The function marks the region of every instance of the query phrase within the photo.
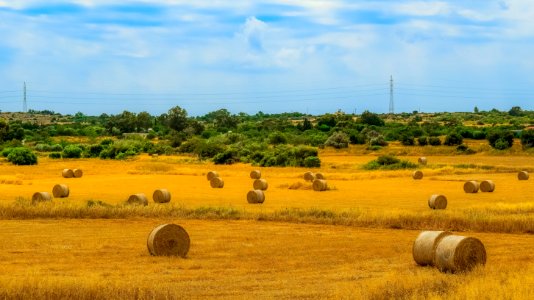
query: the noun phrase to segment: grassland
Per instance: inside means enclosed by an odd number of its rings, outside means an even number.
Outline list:
[[[0,237],[4,242],[0,247],[0,298],[93,299],[259,298],[436,299],[530,299],[534,297],[534,214],[534,181],[517,181],[517,170],[534,170],[534,156],[455,155],[429,156],[429,165],[422,168],[426,176],[420,181],[411,180],[411,171],[363,171],[360,166],[376,157],[371,153],[362,153],[363,149],[353,148],[348,151],[325,150],[321,152],[322,169],[332,189],[325,192],[313,192],[301,178],[305,168],[262,168],[262,174],[269,184],[264,205],[248,205],[245,193],[252,188],[249,165],[216,166],[190,157],[164,156],[157,158],[143,156],[127,161],[105,161],[96,159],[56,160],[41,158],[38,166],[13,166],[4,162],[0,163]],[[482,239],[488,253],[488,264],[468,274],[443,274],[434,269],[416,266],[411,256],[411,246],[419,231],[426,229],[445,229]],[[191,235],[192,245],[187,259],[151,257],[146,249],[146,238],[152,227],[165,222],[182,224]],[[155,188],[167,188],[172,194],[172,204],[131,207],[122,204],[130,194],[142,192],[150,197]],[[37,191],[50,191],[55,183],[67,183],[71,191],[71,197],[35,206],[30,205],[31,194]],[[470,179],[492,179],[497,185],[494,193],[465,194],[462,189],[463,181]],[[430,211],[427,205],[428,196],[435,193],[445,194],[449,201],[447,211]],[[225,180],[225,189],[211,189],[204,175],[214,168]],[[62,168],[82,168],[85,176],[78,179],[63,179],[61,173]],[[402,158],[416,163],[417,153]],[[300,189],[289,189],[298,182]]]

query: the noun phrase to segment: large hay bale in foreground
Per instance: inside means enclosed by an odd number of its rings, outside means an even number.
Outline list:
[[[37,192],[32,195],[32,204],[36,204],[41,202],[50,201],[52,200],[52,196],[47,192]]]
[[[528,180],[529,178],[529,173],[526,171],[520,171],[518,174],[518,180]]]
[[[62,176],[65,178],[72,178],[74,177],[74,173],[73,170],[69,169],[64,169],[62,172]]]
[[[433,209],[445,209],[447,206],[447,199],[444,195],[434,194],[429,198],[428,203],[429,207]]]
[[[483,243],[478,239],[471,237],[452,235],[450,235],[443,238],[439,243],[436,248],[434,259],[435,266],[442,272],[452,272],[452,273],[469,271],[478,264],[484,265],[486,262],[486,252]]]
[[[250,172],[250,178],[253,179],[260,179],[261,177],[261,171],[259,170],[254,170]]]
[[[73,169],[73,174],[75,178],[81,178],[83,175],[83,171],[80,169]]]
[[[312,172],[305,172],[303,177],[305,181],[314,181],[315,179],[315,174]]]
[[[441,231],[422,231],[418,236],[415,241],[413,245],[412,252],[413,257],[416,263],[422,266],[430,265],[434,265],[434,260],[435,252],[439,242],[445,237],[452,234],[451,232]]]
[[[247,202],[251,204],[254,204],[263,203],[265,199],[265,195],[263,191],[261,190],[252,190],[247,193]]]
[[[224,182],[222,178],[218,177],[213,177],[210,181],[210,186],[213,188],[223,188],[224,186]]]
[[[467,193],[477,193],[479,189],[479,183],[476,181],[467,181],[466,183],[465,181],[463,188],[466,194]]]
[[[219,177],[219,175],[217,171],[209,171],[207,174],[207,180],[210,181],[214,178],[217,177]]]
[[[156,256],[175,256],[186,257],[190,247],[190,237],[183,227],[175,224],[164,224],[156,227],[151,231],[148,237],[147,244],[148,249],[151,255]]]
[[[69,188],[67,185],[63,184],[57,184],[55,185],[54,186],[52,192],[54,198],[64,198],[69,196]]]
[[[418,159],[418,163],[422,165],[426,165],[427,163],[427,158],[425,157],[419,157]]]
[[[326,180],[319,179],[315,179],[313,182],[312,186],[314,191],[326,191],[328,187],[327,184]]]
[[[268,189],[268,184],[266,180],[264,179],[256,179],[255,181],[254,179],[253,186],[254,190],[262,190],[264,191]]]
[[[170,192],[166,189],[158,189],[153,192],[153,201],[157,203],[167,203],[171,201],[171,196]]]
[[[417,180],[421,180],[423,177],[423,172],[419,170],[415,170],[417,171],[414,171],[412,175],[413,179]]]
[[[325,180],[325,176],[321,173],[315,173],[315,179],[320,179]]]
[[[480,191],[483,192],[493,192],[495,189],[495,183],[491,180],[485,180],[480,183]]]
[[[130,195],[127,201],[127,204],[134,205],[141,205],[146,206],[148,205],[148,201],[146,195],[142,193],[140,193],[136,194]]]

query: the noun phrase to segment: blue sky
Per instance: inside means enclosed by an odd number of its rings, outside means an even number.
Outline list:
[[[22,83],[27,82],[28,108],[40,110],[47,109],[62,113],[113,114],[126,110],[159,114],[178,104],[192,115],[201,115],[221,108],[253,114],[259,111],[270,113],[298,111],[319,114],[341,110],[349,113],[362,111],[387,112],[389,107],[389,77],[393,75],[395,111],[472,111],[475,106],[482,110],[498,109],[507,110],[516,105],[532,111],[534,104],[534,0],[403,1],[289,0],[282,1],[156,0],[147,1],[89,0],[66,1],[0,0],[0,111],[22,111]]]

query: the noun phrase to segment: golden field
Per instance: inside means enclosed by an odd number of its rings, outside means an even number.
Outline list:
[[[248,172],[256,168],[244,164],[217,166],[185,156],[138,157],[127,161],[89,159],[51,160],[41,157],[37,166],[14,166],[4,161],[0,163],[0,213],[1,237],[0,298],[163,299],[190,298],[304,298],[381,299],[395,298],[414,299],[534,299],[534,255],[531,250],[534,243],[534,180],[517,181],[518,170],[534,171],[534,155],[427,155],[429,164],[421,169],[426,176],[417,182],[411,178],[412,171],[363,171],[360,166],[377,157],[373,153],[360,154],[353,148],[348,151],[323,150],[320,154],[323,166],[318,170],[326,176],[331,191],[315,192],[302,180],[303,168],[260,168],[269,185],[263,205],[251,205],[246,202],[246,194],[253,186]],[[485,244],[488,255],[487,265],[467,274],[443,274],[432,268],[417,267],[411,256],[412,243],[421,229],[454,230],[457,234],[477,237]],[[146,248],[146,239],[152,227],[169,221],[184,226],[191,236],[191,248],[187,259],[151,257]],[[123,204],[130,194],[145,193],[150,200],[153,190],[166,187],[172,194],[171,204],[150,204],[146,207],[128,207]],[[65,183],[70,187],[71,197],[34,206],[29,204],[33,192],[50,191],[56,183]],[[491,179],[497,185],[494,193],[464,194],[463,181]],[[436,192],[448,196],[448,207],[443,212],[428,209],[427,199]],[[205,175],[210,170],[217,170],[226,183],[223,189],[211,189]],[[65,179],[60,176],[63,168],[81,168],[85,172],[82,178]],[[417,155],[399,157],[416,163]],[[101,205],[87,205],[91,203],[101,201]],[[298,184],[300,189],[288,188]]]

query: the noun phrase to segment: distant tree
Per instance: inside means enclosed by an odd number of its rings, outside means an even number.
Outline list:
[[[521,108],[522,107],[516,106],[512,107],[508,112],[508,114],[511,116],[522,116],[524,114]]]
[[[148,112],[144,111],[137,114],[136,121],[136,126],[139,131],[143,130],[144,131],[148,130],[148,128],[151,128],[153,124],[152,119],[152,117]]]
[[[474,109],[474,113],[479,113],[479,110],[477,106],[475,106]]]
[[[229,111],[225,109],[219,109],[219,110],[211,112],[205,115],[205,118],[210,122],[212,122],[216,129],[221,132],[228,131],[228,130],[236,128],[238,123],[239,123],[239,119],[235,115],[231,115]]]
[[[510,130],[502,129],[497,129],[488,133],[486,137],[491,147],[501,150],[506,149],[512,147],[513,143],[514,135]]]
[[[188,124],[187,111],[179,106],[175,106],[168,111],[165,118],[165,122],[169,128],[170,128],[176,131],[181,131],[186,128]]]
[[[531,130],[523,130],[521,134],[521,142],[523,147],[526,148],[530,148],[534,147],[534,130],[530,129]]]
[[[461,134],[457,132],[453,132],[449,134],[448,134],[445,139],[444,144],[445,145],[449,146],[460,145],[463,143],[463,138]]]
[[[360,117],[360,121],[361,123],[369,125],[382,126],[385,124],[384,120],[381,119],[377,114],[366,111],[368,110],[364,111]]]

